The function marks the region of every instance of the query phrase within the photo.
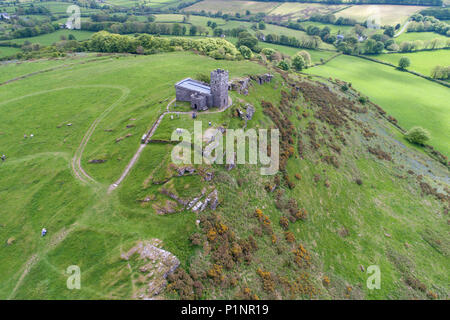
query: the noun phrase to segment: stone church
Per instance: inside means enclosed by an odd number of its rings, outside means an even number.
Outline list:
[[[199,81],[188,78],[180,81],[175,84],[176,96],[176,101],[187,101],[191,103],[191,109],[201,111],[206,110],[212,107],[222,108],[228,106],[228,85],[229,75],[228,71],[222,69],[218,69],[211,72],[210,79],[210,85]]]

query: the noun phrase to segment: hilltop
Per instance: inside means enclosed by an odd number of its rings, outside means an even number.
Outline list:
[[[2,65],[12,82],[0,86],[0,107],[4,121],[0,127],[0,144],[8,159],[0,165],[0,237],[5,244],[0,253],[0,298],[31,299],[145,298],[276,299],[326,298],[351,299],[448,298],[448,232],[449,184],[447,167],[416,148],[403,144],[400,130],[389,121],[389,114],[346,82],[286,72],[261,62],[217,60],[187,52],[174,52],[145,56],[111,54],[78,56],[52,61],[25,62],[17,69]],[[153,137],[161,143],[149,143],[123,183],[110,194],[107,189],[121,174],[139,147],[142,133],[148,131],[167,108],[185,108],[168,106],[174,97],[174,83],[186,77],[198,77],[216,68],[228,69],[233,80],[272,72],[276,77],[262,86],[251,80],[247,96],[231,90],[232,106],[222,113],[197,114],[204,127],[242,128],[246,122],[236,112],[250,103],[256,112],[246,128],[279,128],[282,135],[280,173],[274,176],[261,176],[257,165],[238,165],[231,170],[221,165],[198,165],[187,169],[171,164],[170,154],[174,144],[167,142],[173,130],[181,127],[191,130],[194,122],[189,114],[163,118]],[[82,273],[82,290],[67,290],[65,270],[71,265],[79,265]],[[381,271],[381,290],[370,290],[366,287],[367,267],[378,264]],[[198,213],[182,204],[202,195],[218,202]],[[167,262],[167,269],[159,268],[151,260]],[[49,230],[48,236],[41,238],[39,232],[43,226]],[[166,284],[160,276],[175,270]],[[79,181],[84,174],[92,178]]]

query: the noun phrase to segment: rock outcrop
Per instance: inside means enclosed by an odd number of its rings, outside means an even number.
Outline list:
[[[153,239],[149,241],[140,241],[127,252],[121,255],[121,259],[127,261],[128,265],[131,270],[139,270],[139,278],[130,277],[134,283],[138,281],[146,283],[146,286],[134,286],[138,290],[133,293],[132,299],[154,299],[157,295],[161,294],[167,285],[167,276],[175,271],[181,263],[176,256],[162,248],[162,241],[158,239]],[[130,260],[136,253],[139,257],[135,259]]]

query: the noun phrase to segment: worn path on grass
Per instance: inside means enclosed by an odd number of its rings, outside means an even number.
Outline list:
[[[176,99],[173,99],[167,104],[166,111],[162,113],[155,123],[154,123],[149,131],[148,131],[145,143],[140,145],[137,151],[128,164],[122,174],[117,181],[110,185],[108,189],[108,193],[111,193],[115,189],[116,189],[129,173],[138,160],[140,155],[147,144],[164,118],[168,114],[192,114],[192,111],[186,111],[188,112],[180,111],[169,111],[170,106],[174,103]],[[207,114],[220,113],[226,110],[232,105],[232,101],[231,97],[228,97],[228,105],[225,107],[216,111],[206,111],[200,113],[202,114]]]

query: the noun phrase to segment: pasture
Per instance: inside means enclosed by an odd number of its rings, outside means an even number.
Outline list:
[[[252,13],[268,13],[275,8],[280,5],[280,3],[274,2],[245,1],[231,0],[232,1],[225,0],[205,0],[183,9],[183,11],[187,11],[200,12],[202,11],[215,13],[219,11],[223,13],[229,14],[233,14],[238,13],[242,15],[245,15],[247,9]]]
[[[430,41],[434,39],[439,39],[440,42],[445,43],[449,43],[450,38],[440,34],[432,32],[404,32],[399,36],[393,39],[395,39],[395,40],[398,44],[405,41],[414,41],[418,40],[423,41]]]
[[[405,72],[399,71],[391,67],[350,56],[340,56],[323,65],[307,69],[307,73],[319,76],[337,78],[352,83],[353,87],[369,97],[371,101],[379,105],[390,115],[396,118],[401,126],[406,129],[416,126],[421,126],[427,129],[432,135],[430,143],[446,156],[450,155],[450,142],[448,134],[448,125],[450,121],[450,90],[443,86]]]
[[[45,34],[33,37],[23,38],[19,38],[11,40],[11,42],[19,44],[24,44],[25,42],[36,43],[46,46],[62,40],[61,37],[67,38],[71,34],[75,36],[76,40],[80,41],[89,39],[94,33],[90,31],[61,29],[49,34]]]
[[[278,6],[277,6],[272,10],[269,13],[270,18],[273,19],[277,16],[281,18],[281,20],[295,19],[307,19],[315,14],[321,14],[321,15],[333,13],[346,7],[346,5],[333,5],[314,3],[301,3],[289,2],[285,2]]]
[[[391,63],[398,66],[398,62],[401,57],[407,57],[411,60],[411,64],[407,69],[413,70],[429,77],[433,68],[438,65],[443,66],[450,66],[450,52],[447,50],[436,50],[434,51],[427,51],[408,53],[383,54],[376,56],[376,59]]]
[[[8,57],[13,55],[21,51],[19,48],[10,47],[6,47],[0,46],[0,58]]]
[[[335,14],[338,17],[352,18],[359,22],[364,22],[368,20],[375,20],[375,22],[384,25],[395,25],[398,23],[402,24],[412,15],[426,8],[427,7],[421,6],[413,6],[391,5],[354,5]]]

